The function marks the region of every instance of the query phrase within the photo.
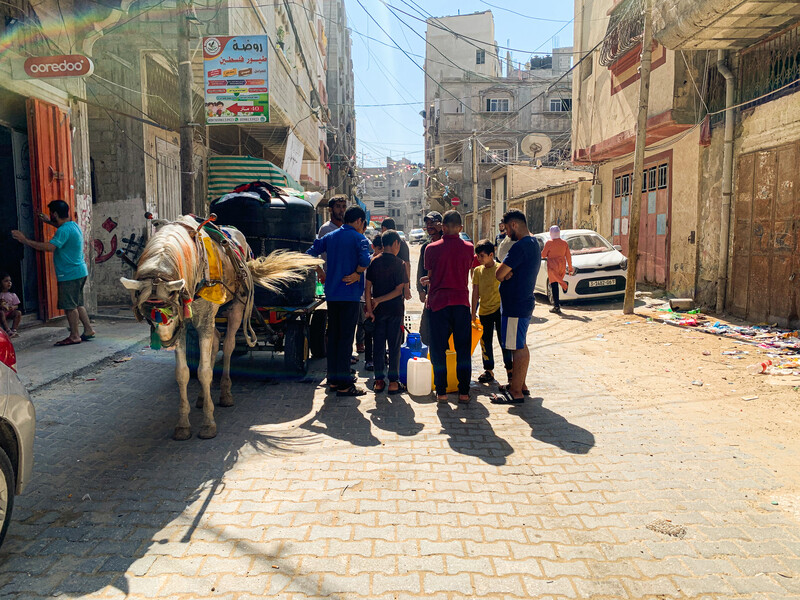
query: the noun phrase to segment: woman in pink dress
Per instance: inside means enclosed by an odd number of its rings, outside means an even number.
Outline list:
[[[567,242],[562,239],[560,229],[556,224],[550,228],[551,240],[547,241],[542,251],[542,258],[547,260],[547,269],[549,284],[551,286],[553,301],[553,306],[550,310],[550,313],[561,314],[559,295],[559,286],[566,292],[568,287],[564,279],[568,268],[570,275],[574,274],[574,270],[572,264],[571,254]]]

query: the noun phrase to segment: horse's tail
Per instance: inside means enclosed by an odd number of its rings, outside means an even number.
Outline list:
[[[259,257],[246,263],[256,284],[272,291],[279,292],[281,285],[287,285],[300,282],[305,278],[307,272],[322,264],[321,260],[299,252],[293,251],[277,250],[264,257]]]

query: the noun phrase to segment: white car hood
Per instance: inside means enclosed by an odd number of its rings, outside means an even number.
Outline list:
[[[616,250],[606,252],[589,254],[573,254],[572,257],[573,266],[576,268],[604,268],[614,266],[618,266],[624,257],[620,252]]]

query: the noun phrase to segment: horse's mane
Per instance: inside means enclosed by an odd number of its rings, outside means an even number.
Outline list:
[[[185,279],[187,289],[193,290],[196,283],[198,264],[198,255],[195,243],[186,227],[180,223],[184,223],[195,229],[197,225],[192,217],[181,216],[177,221],[162,226],[148,242],[139,260],[136,275],[137,280],[153,278],[159,278],[166,281]]]

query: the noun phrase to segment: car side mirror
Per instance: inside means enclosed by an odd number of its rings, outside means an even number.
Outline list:
[[[621,245],[617,244],[612,246],[614,247],[613,248],[618,251],[621,252],[622,252],[623,248]]]

